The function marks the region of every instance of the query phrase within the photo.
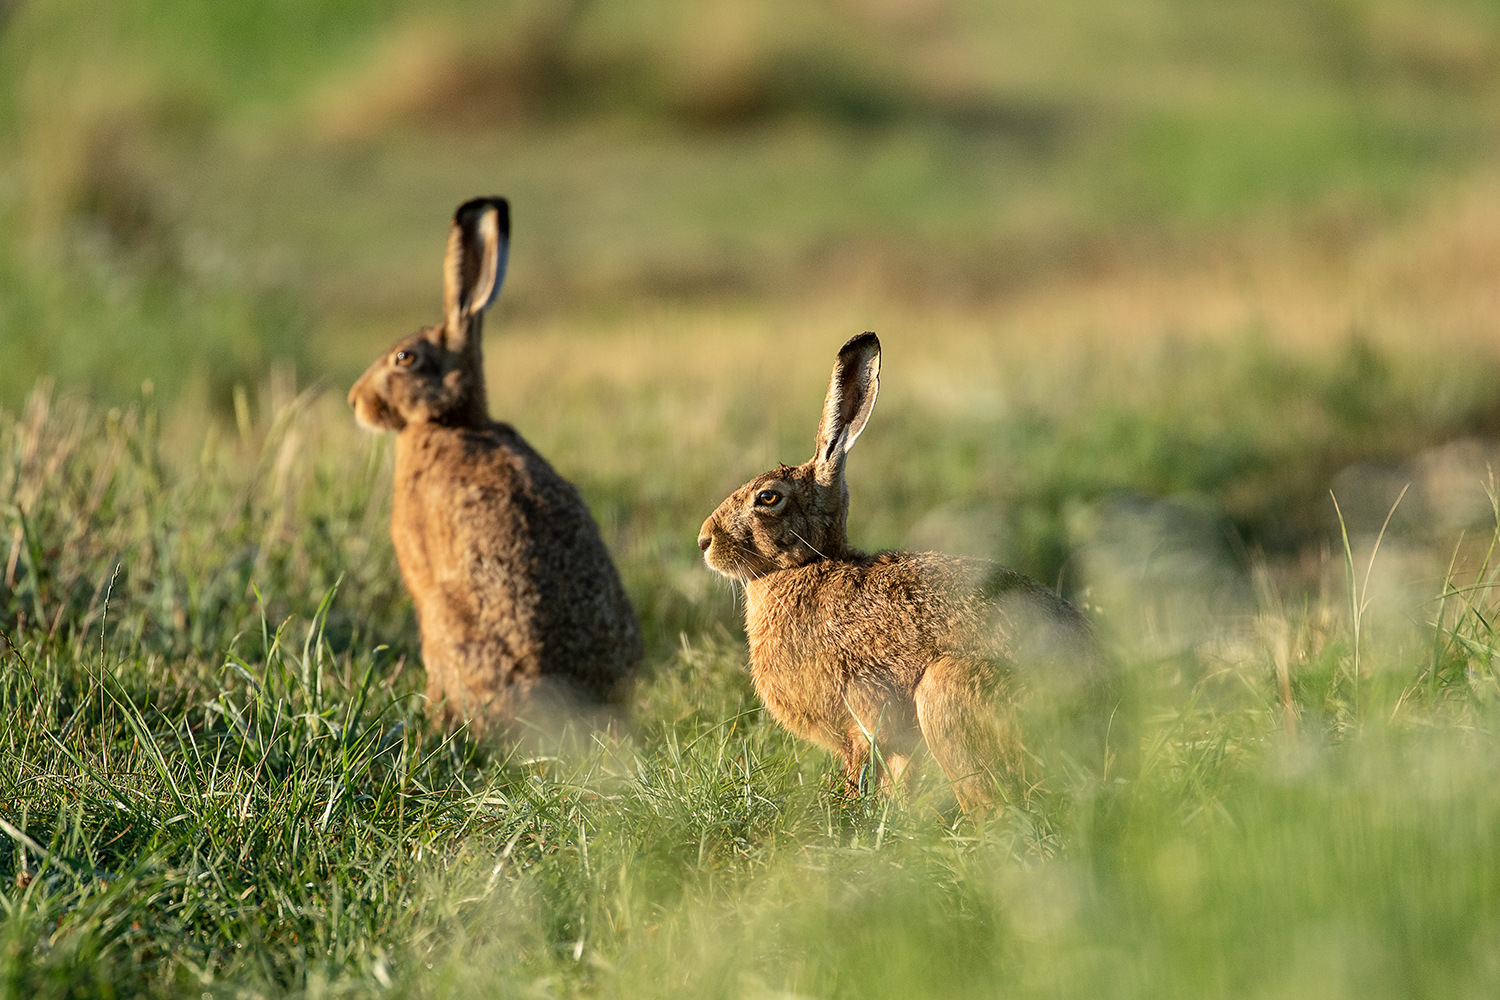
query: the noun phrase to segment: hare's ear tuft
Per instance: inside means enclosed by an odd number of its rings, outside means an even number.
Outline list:
[[[503,197],[474,198],[460,206],[456,212],[450,232],[444,267],[444,315],[449,349],[462,350],[467,339],[469,320],[489,307],[503,283],[507,264],[510,224],[508,203]]]
[[[814,460],[820,468],[827,467],[832,474],[841,470],[843,458],[863,430],[875,403],[879,386],[880,346],[878,338],[873,332],[866,332],[850,339],[840,351],[833,369],[817,438]]]

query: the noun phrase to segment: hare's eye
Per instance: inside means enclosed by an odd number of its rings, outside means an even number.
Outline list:
[[[406,350],[399,350],[394,356],[394,362],[398,365],[405,367],[409,366],[415,361],[416,357],[414,352]]]
[[[762,506],[773,506],[780,501],[781,496],[777,491],[770,489],[766,489],[757,493],[755,500],[756,504]]]

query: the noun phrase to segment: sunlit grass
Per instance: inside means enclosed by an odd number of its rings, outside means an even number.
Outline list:
[[[1291,456],[1322,442],[1357,451],[1369,418],[1341,424],[1339,372],[1251,345],[1227,359],[1208,351],[1161,357],[1129,383],[1089,376],[1068,406],[1038,382],[1046,368],[958,373],[946,408],[926,406],[906,377],[942,356],[893,339],[881,405],[850,462],[855,540],[899,543],[922,523],[952,550],[974,542],[959,520],[928,517],[955,498],[977,511],[1019,505],[1004,544],[1024,553],[1059,529],[1071,553],[1066,584],[1093,606],[1123,668],[1104,736],[1108,765],[1073,754],[1044,698],[1024,706],[1039,782],[1026,800],[983,820],[963,818],[930,762],[911,801],[841,798],[833,761],[775,727],[750,692],[733,592],[699,564],[691,528],[728,486],[779,457],[801,458],[817,413],[823,353],[800,334],[728,371],[701,367],[716,351],[689,341],[648,357],[640,340],[534,333],[490,345],[495,399],[584,486],[645,620],[649,663],[625,727],[494,753],[427,729],[413,626],[387,543],[388,441],[355,432],[341,401],[296,394],[288,376],[246,396],[242,423],[205,422],[191,402],[161,410],[150,397],[113,412],[43,391],[0,421],[8,557],[0,663],[3,979],[11,995],[491,995],[502,990],[554,995],[1174,995],[1403,996],[1485,988],[1495,976],[1479,944],[1500,913],[1493,887],[1495,643],[1486,545],[1433,548],[1421,525],[1399,525],[1375,557],[1358,524],[1349,550],[1365,617],[1356,672],[1347,574],[1338,562],[1265,561],[1215,537],[1214,480],[1183,480],[1199,501],[1120,500],[1121,485],[1152,490],[1153,460],[1135,457],[1089,480],[1095,426],[1178,434],[1197,385],[1239,385],[1219,410],[1229,429],[1273,419]],[[1408,362],[1367,386],[1369,408],[1409,420],[1432,377]],[[1058,528],[996,485],[1007,467],[1063,503]],[[1282,391],[1294,375],[1309,408],[1292,423]],[[564,374],[561,357],[582,342],[586,359]]]

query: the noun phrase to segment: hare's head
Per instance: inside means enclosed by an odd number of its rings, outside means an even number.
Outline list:
[[[850,339],[841,349],[834,367],[812,458],[799,466],[780,466],[740,487],[703,523],[698,540],[708,565],[719,573],[744,581],[778,570],[802,566],[824,558],[842,558],[848,551],[846,532],[848,497],[844,474],[845,456],[863,429],[877,397],[881,347],[875,334],[867,332]]]
[[[478,198],[460,205],[452,223],[444,265],[444,321],[406,337],[377,359],[351,389],[348,398],[360,423],[373,430],[400,430],[409,424],[426,422],[476,426],[488,421],[482,362],[482,318],[503,283],[508,253],[509,209],[504,198]]]

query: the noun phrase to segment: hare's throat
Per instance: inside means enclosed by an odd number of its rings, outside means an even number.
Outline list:
[[[747,581],[745,585],[745,613],[746,631],[753,673],[763,670],[771,663],[795,658],[795,643],[789,648],[785,640],[789,633],[790,619],[796,617],[795,605],[778,580],[787,571],[777,571]]]
[[[769,641],[807,633],[817,613],[818,580],[823,574],[813,567],[798,567],[773,571],[747,581],[745,585],[747,634],[752,640]]]
[[[777,575],[773,573],[743,578],[747,626],[753,621],[758,619],[767,602],[775,602],[774,585],[768,582],[768,578]]]
[[[787,588],[780,586],[787,571],[779,570],[745,580],[745,612],[747,633],[753,641],[756,636],[763,636],[775,630],[776,624],[790,611],[790,596],[782,592]]]

